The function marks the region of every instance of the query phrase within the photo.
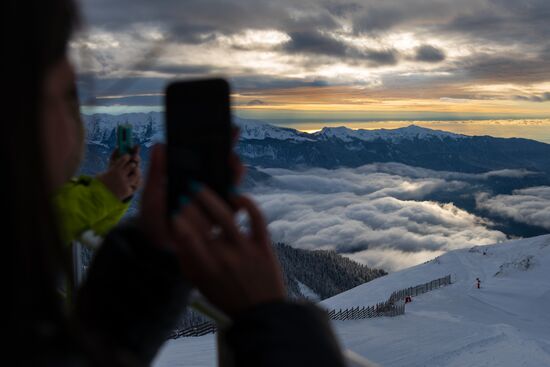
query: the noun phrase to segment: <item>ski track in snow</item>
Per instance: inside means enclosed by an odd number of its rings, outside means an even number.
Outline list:
[[[392,291],[423,283],[451,273],[453,284],[413,298],[413,302],[407,306],[405,315],[391,318],[378,318],[362,320],[334,321],[333,326],[342,345],[385,367],[415,366],[478,367],[498,366],[503,367],[542,367],[550,365],[550,235],[537,237],[470,249],[452,251],[432,261],[382,277],[321,302],[322,306],[329,308],[346,308],[356,306],[370,305],[387,298]],[[184,338],[168,342],[156,361],[155,366],[216,366],[215,336],[209,335],[197,338]],[[527,269],[515,268],[508,269],[506,274],[495,275],[505,263],[518,264],[528,256],[534,257],[533,265]],[[481,289],[475,289],[475,277],[481,278]]]

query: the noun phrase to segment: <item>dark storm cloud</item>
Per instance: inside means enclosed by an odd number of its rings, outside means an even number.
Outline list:
[[[515,96],[516,101],[517,100],[521,100],[535,102],[545,102],[550,101],[550,92],[547,92],[540,95],[529,95],[531,96],[521,95]]]
[[[454,32],[477,38],[483,38],[493,42],[506,43],[543,44],[547,44],[550,34],[550,29],[547,24],[550,17],[550,2],[543,0],[520,1],[514,0],[493,0],[487,2],[487,6],[469,13],[458,15],[450,22],[439,29]]]
[[[124,96],[150,94],[155,94],[164,89],[169,79],[165,78],[126,77],[124,78],[98,78],[93,74],[81,74],[77,82],[79,89],[79,96],[82,103],[86,104],[105,103],[110,102],[94,102],[95,97]]]
[[[550,61],[538,56],[529,56],[521,54],[496,55],[488,54],[481,54],[472,56],[461,60],[454,65],[455,71],[464,71],[466,77],[479,81],[488,81],[498,83],[532,83],[550,80]]]
[[[382,50],[381,51],[375,50],[369,50],[364,53],[366,59],[372,62],[377,65],[395,65],[398,61],[398,51],[391,49]]]
[[[416,51],[415,60],[419,61],[428,62],[439,62],[445,60],[445,53],[441,50],[437,48],[430,45],[424,45],[419,47]]]
[[[415,26],[425,24],[438,24],[445,21],[451,14],[463,11],[476,1],[469,0],[451,1],[435,1],[413,0],[402,1],[398,0],[390,0],[380,1],[373,0],[362,2],[363,6],[361,10],[356,10],[352,16],[353,24],[353,28],[356,33],[374,33],[396,29],[406,29]]]
[[[83,4],[85,17],[94,30],[104,30],[116,35],[125,34],[125,38],[116,37],[121,45],[111,48],[96,48],[94,52],[94,69],[97,76],[116,76],[132,87],[128,93],[148,89],[134,86],[134,78],[147,72],[158,72],[168,77],[219,74],[233,75],[237,87],[246,90],[257,88],[284,88],[339,84],[339,79],[315,76],[316,69],[336,63],[342,63],[354,68],[370,68],[395,65],[398,72],[376,75],[382,89],[398,94],[429,87],[429,94],[439,97],[490,99],[495,96],[465,92],[465,85],[511,83],[522,85],[550,81],[550,0],[519,1],[515,0],[366,0],[362,1],[332,0],[190,0],[185,1],[171,0],[158,1],[140,0],[84,0]],[[136,57],[119,57],[129,52],[153,44],[146,31],[147,27],[157,27],[168,50],[176,44],[196,50],[219,47],[220,55],[224,50],[270,52],[278,60],[288,60],[289,71],[260,70],[235,64],[229,71],[215,67],[217,60],[207,61],[208,65],[202,65],[188,57],[181,65],[161,62],[164,55],[144,66],[127,64]],[[233,42],[232,36],[242,37],[246,30],[275,30],[287,35],[289,40],[279,44],[256,42]],[[410,52],[391,44],[391,35],[408,32],[422,45]],[[548,101],[547,95],[541,90],[529,94],[518,92],[500,98],[540,102]],[[469,52],[457,55],[451,48],[454,41]],[[403,59],[420,65],[412,73],[406,69],[411,63],[399,63]],[[301,74],[305,69],[308,76],[304,81],[288,77]],[[438,38],[452,45],[432,42],[430,38]],[[358,37],[367,42],[349,42],[350,38]],[[119,70],[129,70],[127,74],[117,74]],[[150,87],[146,93],[159,92]]]
[[[289,52],[295,52],[344,57],[348,52],[348,48],[342,43],[329,36],[324,35],[319,32],[314,31],[312,32],[293,32],[289,34],[291,40],[285,44],[284,49]]]
[[[432,87],[432,92],[435,97],[449,97],[473,99],[491,99],[495,96],[466,93],[460,90],[449,91],[449,87],[455,85],[462,86],[470,83],[503,84],[507,83],[516,84],[526,84],[550,81],[550,60],[540,55],[528,55],[510,52],[506,54],[477,53],[454,60],[442,60],[438,65],[437,73],[426,75],[420,74],[383,76],[383,85],[388,89],[399,88],[405,91],[420,87]],[[509,99],[528,100],[538,102],[546,101],[546,92],[528,96],[510,95]]]
[[[219,31],[218,28],[211,25],[180,24],[171,24],[167,32],[165,32],[166,40],[178,43],[197,45],[213,40],[215,37],[214,32]]]
[[[427,1],[423,0],[395,0],[375,1],[361,1],[362,7],[356,8],[351,16],[353,21],[353,28],[356,33],[370,33],[382,31],[422,29],[427,32],[437,34],[441,32],[445,32],[477,38],[483,38],[498,43],[517,42],[536,44],[542,42],[546,44],[550,35],[550,28],[547,23],[550,18],[550,2],[546,0],[531,0],[527,1],[509,0],[488,0],[484,1],[468,0]]]
[[[336,1],[334,1],[325,4],[326,9],[332,14],[338,17],[347,17],[363,9],[363,6],[357,3],[353,2],[348,3],[344,2],[341,3]]]
[[[252,91],[264,89],[279,89],[305,87],[320,87],[329,85],[326,81],[320,79],[306,80],[308,79],[294,78],[274,77],[259,75],[248,75],[244,76],[229,77],[234,89],[246,94],[246,91]]]
[[[452,32],[475,37],[482,37],[497,42],[519,41],[533,44],[540,41],[546,44],[550,34],[548,23],[550,16],[550,2],[546,0],[519,1],[515,0],[490,0],[486,1],[466,0],[396,0],[351,2],[341,0],[321,1],[309,0],[303,1],[233,0],[219,1],[190,0],[186,1],[166,0],[159,2],[144,0],[87,0],[82,3],[86,17],[91,25],[116,30],[127,29],[133,24],[162,24],[174,39],[179,39],[183,42],[200,42],[205,40],[202,36],[216,32],[231,34],[247,29],[277,29],[284,32],[314,32],[318,30],[330,30],[339,27],[335,18],[344,18],[352,21],[353,28],[357,33],[393,29],[407,30],[413,27],[420,27],[433,32]]]
[[[382,6],[378,8],[369,7],[363,15],[355,17],[354,26],[354,30],[359,33],[364,32],[369,32],[373,31],[386,30],[403,21],[405,18],[404,12],[394,7]]]
[[[364,10],[353,15],[354,30],[358,33],[369,33],[401,31],[410,31],[426,35],[443,35],[465,41],[469,40],[483,42],[487,42],[487,46],[516,47],[515,55],[494,51],[490,54],[475,53],[455,65],[451,64],[447,65],[448,71],[461,74],[466,78],[481,78],[485,81],[505,81],[525,83],[549,79],[550,60],[549,56],[550,44],[550,1],[544,0],[520,1],[515,0],[461,1],[435,1],[413,0],[407,1],[389,0],[384,2],[364,1]],[[417,61],[443,61],[443,55],[427,48],[417,50]]]
[[[166,86],[173,78],[169,77],[163,78],[130,77],[120,78],[97,78],[92,74],[80,74],[78,83],[80,94],[80,99],[83,104],[111,105],[122,104],[132,102],[144,102],[138,105],[154,105],[153,101],[159,101],[159,97],[155,95],[162,92]],[[233,90],[245,95],[250,91],[254,94],[256,90],[263,89],[278,89],[308,87],[319,87],[328,86],[327,82],[319,79],[305,80],[307,79],[273,77],[258,75],[248,75],[246,76],[238,76],[228,77]],[[201,68],[182,69],[172,68],[168,70],[177,71],[193,71],[200,72],[205,71]],[[142,96],[146,94],[154,94],[154,96]],[[94,98],[99,96],[99,100]]]
[[[352,63],[359,63],[364,62],[370,66],[395,65],[398,61],[398,52],[393,49],[378,50],[368,49],[360,49],[347,45],[341,41],[315,30],[314,32],[293,32],[289,34],[291,39],[282,48],[289,53],[299,53],[312,55],[333,57],[346,60]],[[311,64],[330,63],[334,60],[320,60],[316,59],[311,61]]]
[[[143,23],[153,24],[157,22],[162,24],[182,35],[206,33],[217,30],[223,32],[233,32],[243,28],[243,23],[255,23],[255,19],[261,19],[267,25],[274,24],[280,16],[280,12],[266,2],[258,1],[215,1],[193,0],[184,1],[172,0],[164,0],[159,2],[144,0],[92,0],[83,2],[85,13],[90,23],[105,28],[119,30],[125,28],[130,24]],[[267,13],[269,9],[273,15],[272,22],[268,21]]]
[[[170,34],[171,39],[179,39],[183,42],[200,40],[203,35],[216,32],[228,35],[247,29],[275,29],[293,31],[316,29],[332,29],[337,25],[331,13],[314,1],[299,2],[295,1],[287,1],[277,2],[265,0],[189,0],[185,1],[167,0],[157,2],[146,0],[90,0],[83,3],[86,14],[91,24],[105,28],[117,30],[123,29],[132,24],[162,24]],[[300,14],[299,18],[294,15],[296,9]]]

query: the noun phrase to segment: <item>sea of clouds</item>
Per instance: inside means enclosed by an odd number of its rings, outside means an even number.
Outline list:
[[[507,239],[506,234],[490,228],[493,223],[488,219],[461,209],[451,202],[439,202],[429,199],[435,194],[444,192],[461,196],[480,187],[475,184],[496,176],[520,178],[534,173],[523,170],[505,170],[476,174],[436,171],[394,163],[369,164],[358,168],[289,170],[285,169],[261,169],[273,178],[255,187],[251,193],[265,212],[273,241],[284,242],[299,248],[310,249],[333,249],[355,260],[373,267],[394,271],[429,260],[447,251],[503,241]],[[535,222],[544,228],[550,228],[550,187],[538,187],[513,191],[511,195],[493,195],[487,192],[474,192],[477,208],[521,222]]]
[[[546,186],[541,186],[515,190],[512,194],[491,196],[486,193],[481,193],[477,195],[476,200],[478,207],[486,210],[503,217],[512,219],[518,222],[538,226],[546,229],[550,231],[550,187]]]

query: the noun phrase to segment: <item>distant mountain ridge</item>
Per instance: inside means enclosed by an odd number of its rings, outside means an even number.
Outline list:
[[[464,135],[437,130],[428,129],[415,125],[408,125],[410,126],[394,129],[381,129],[371,130],[361,129],[355,130],[344,127],[333,127],[335,128],[325,127],[320,131],[313,134],[323,139],[338,138],[343,141],[349,142],[354,140],[373,141],[378,139],[387,140],[394,142],[398,142],[405,139],[410,140],[416,139],[437,138],[441,139],[446,138],[459,139],[467,137]]]
[[[377,162],[396,162],[429,169],[476,173],[502,169],[524,169],[541,172],[550,173],[550,145],[536,141],[518,138],[498,138],[487,136],[469,136],[425,128],[414,125],[397,129],[355,130],[344,127],[326,127],[316,133],[305,133],[294,129],[275,126],[265,122],[234,117],[234,122],[240,127],[241,133],[237,151],[245,162],[253,166],[289,168],[304,167],[321,167],[325,168],[354,167]],[[121,123],[131,123],[134,127],[135,141],[143,146],[146,154],[151,145],[164,139],[163,114],[157,112],[116,115],[97,114],[84,117],[87,130],[87,141],[89,148],[97,150],[110,150],[116,145],[116,126]]]
[[[414,125],[395,129],[377,129],[373,130],[361,129],[351,129],[343,126],[337,127],[324,127],[319,131],[312,133],[301,132],[294,129],[275,126],[262,121],[245,119],[239,118],[235,118],[235,123],[240,127],[242,140],[264,140],[270,138],[280,140],[289,140],[297,142],[310,141],[324,141],[335,139],[348,143],[356,140],[363,141],[374,141],[378,139],[386,140],[396,143],[403,140],[426,139],[436,138],[441,139],[447,138],[456,139],[466,138],[465,135],[457,134],[444,131],[429,129]]]
[[[314,141],[336,139],[346,142],[350,142],[354,140],[369,141],[380,139],[396,142],[405,139],[445,138],[447,137],[455,139],[466,138],[465,135],[430,129],[414,125],[395,129],[379,129],[373,130],[359,129],[355,130],[343,126],[339,127],[324,127],[319,131],[312,133],[301,132],[295,129],[276,126],[263,121],[233,117],[234,122],[240,129],[240,136],[242,140],[262,140],[269,139],[299,141]],[[149,113],[131,113],[119,115],[102,114],[84,115],[84,119],[87,129],[87,140],[92,143],[104,143],[111,138],[111,134],[118,124],[127,123],[132,125],[139,141],[156,140],[162,140],[164,136],[163,125],[163,114],[158,112]]]

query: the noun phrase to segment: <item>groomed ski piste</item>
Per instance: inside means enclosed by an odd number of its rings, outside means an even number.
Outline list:
[[[539,367],[550,366],[550,235],[546,235],[497,244],[452,251],[426,263],[384,276],[323,301],[319,304],[328,309],[347,308],[370,305],[386,300],[393,291],[415,286],[451,274],[453,284],[415,297],[406,307],[405,314],[397,317],[384,317],[360,320],[332,321],[341,345],[383,366],[496,366],[507,367],[526,366]],[[167,342],[155,362],[155,366],[216,366],[215,335],[182,338]],[[476,278],[481,279],[481,289],[476,287]]]

